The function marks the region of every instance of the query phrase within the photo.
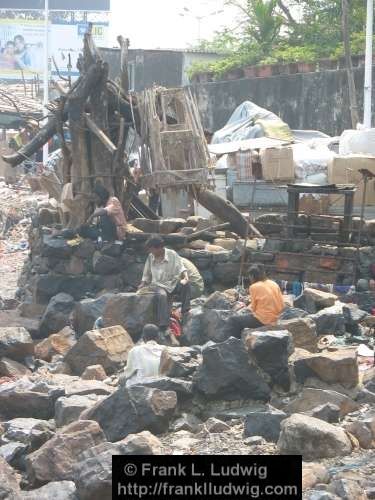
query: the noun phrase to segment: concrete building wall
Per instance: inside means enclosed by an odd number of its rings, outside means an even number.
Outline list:
[[[331,135],[341,134],[344,129],[351,128],[347,76],[345,70],[330,71],[261,78],[207,83],[193,86],[198,102],[205,128],[214,131],[223,127],[236,107],[244,101],[249,100],[277,114],[293,129],[316,129]],[[360,68],[355,70],[355,76],[360,114],[362,118],[364,70]]]

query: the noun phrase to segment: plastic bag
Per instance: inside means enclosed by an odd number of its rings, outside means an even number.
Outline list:
[[[362,130],[345,130],[340,137],[339,150],[340,155],[360,154],[375,155],[375,128],[370,129]]]

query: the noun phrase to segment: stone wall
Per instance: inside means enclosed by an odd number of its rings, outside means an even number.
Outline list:
[[[319,130],[330,135],[340,134],[343,130],[351,127],[347,78],[346,70],[330,70],[328,71],[290,75],[283,75],[266,78],[243,79],[230,81],[214,82],[193,86],[203,120],[204,126],[211,131],[215,131],[223,127],[236,107],[244,101],[249,100],[277,114],[293,129],[310,129]],[[359,67],[355,72],[360,118],[362,115],[364,75],[364,69]]]
[[[88,240],[77,242],[54,237],[51,228],[36,225],[31,231],[30,240],[31,253],[20,282],[24,294],[23,299],[25,303],[47,305],[51,298],[60,293],[67,293],[77,301],[87,298],[93,298],[105,292],[135,292],[140,282],[146,258],[143,241],[130,240],[124,245],[116,243],[105,245],[99,250],[95,243]],[[256,240],[248,240],[244,273],[246,277],[250,265],[257,262],[263,262],[273,278],[293,281],[298,280],[299,274],[294,272],[295,269],[305,270],[304,280],[310,282],[352,285],[355,279],[355,261],[357,253],[356,248],[317,243],[303,236],[304,226],[301,218],[301,233],[296,240],[288,241],[276,232],[270,234],[262,250],[257,249]],[[176,250],[195,264],[204,278],[207,294],[217,290],[224,290],[237,285],[244,242],[232,233],[220,232],[209,241],[194,241],[188,247],[174,246]],[[366,248],[362,248],[360,254],[360,277],[370,279],[370,265],[375,262],[375,247],[371,246],[373,242],[372,231],[372,223],[368,223],[364,230]],[[265,234],[267,222],[273,221],[277,227],[276,215],[259,217],[258,225]],[[184,230],[195,231],[190,227],[183,227],[184,221],[179,220],[179,227],[175,232],[180,231],[178,238],[183,239]],[[170,222],[163,220],[164,228],[168,227],[173,228]],[[159,221],[147,221],[153,225]],[[145,220],[141,220],[140,225],[144,226]]]

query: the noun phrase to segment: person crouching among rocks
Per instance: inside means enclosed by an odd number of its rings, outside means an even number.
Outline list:
[[[106,241],[108,242],[118,240],[123,241],[126,235],[126,219],[120,201],[114,196],[111,197],[107,189],[99,183],[94,186],[95,203],[97,207],[87,221],[85,225],[81,226],[78,232],[81,237],[96,240],[100,237],[102,241]],[[96,225],[92,225],[92,221],[97,217],[98,221]]]
[[[166,248],[163,240],[158,234],[150,237],[146,243],[146,249],[149,253],[144,269],[142,280],[138,289],[139,293],[151,293],[155,294],[155,313],[156,323],[162,332],[166,332],[169,326],[173,297],[177,296],[182,304],[181,311],[184,316],[190,309],[190,305],[192,289],[191,284],[187,270],[180,256],[173,250]]]
[[[239,313],[228,318],[226,327],[228,336],[240,337],[243,329],[253,329],[276,324],[285,306],[283,296],[277,283],[267,278],[263,264],[252,265],[249,271],[250,284],[249,293],[251,302],[249,308],[246,313]]]

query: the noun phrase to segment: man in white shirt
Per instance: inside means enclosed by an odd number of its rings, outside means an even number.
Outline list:
[[[144,326],[142,334],[143,343],[135,346],[129,351],[126,368],[125,368],[123,377],[126,381],[126,385],[132,385],[142,381],[143,379],[151,377],[157,377],[159,374],[160,359],[164,346],[158,345],[159,335],[159,330],[156,325],[150,324]]]
[[[169,326],[172,301],[172,296],[177,295],[182,303],[181,311],[184,315],[190,310],[191,290],[191,286],[187,270],[180,256],[173,250],[165,248],[163,239],[160,236],[156,235],[149,238],[145,245],[149,253],[145,266],[141,283],[139,287],[139,292],[146,287],[151,292],[155,294],[156,318],[156,322],[160,329],[165,331]]]

